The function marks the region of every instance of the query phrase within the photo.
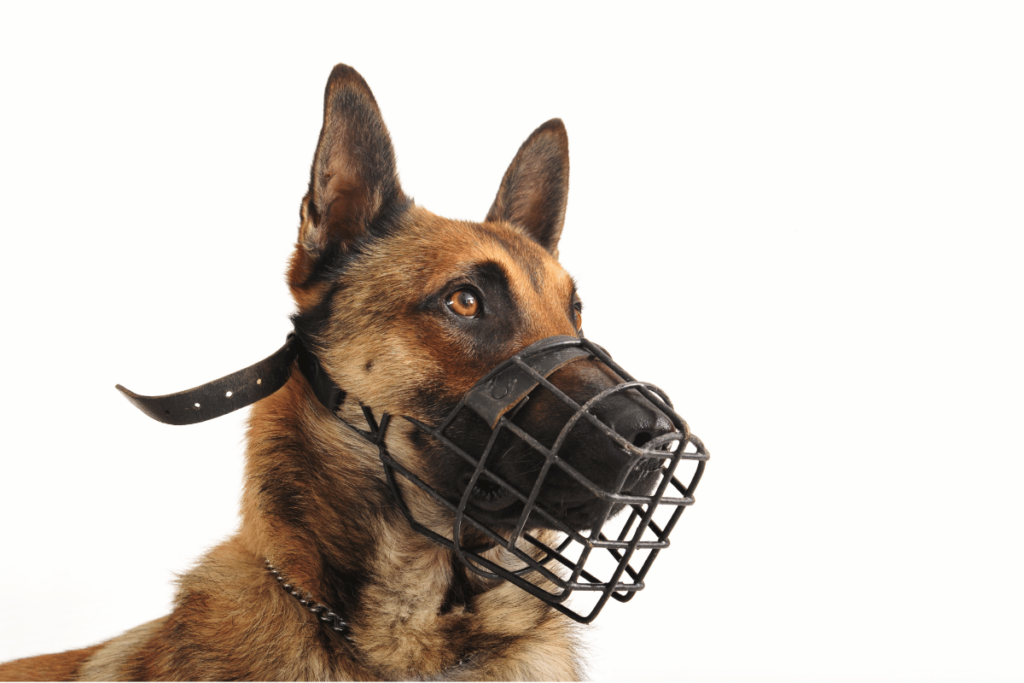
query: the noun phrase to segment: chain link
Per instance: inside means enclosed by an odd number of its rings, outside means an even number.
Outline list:
[[[335,632],[341,635],[351,642],[350,626],[340,615],[326,606],[317,602],[309,592],[301,589],[288,581],[281,572],[272,565],[269,559],[265,559],[265,564],[268,571],[285,591],[298,600],[300,604]]]

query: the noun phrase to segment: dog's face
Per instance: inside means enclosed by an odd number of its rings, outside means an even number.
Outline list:
[[[310,189],[302,205],[300,234],[288,277],[298,308],[295,327],[311,343],[333,380],[347,392],[341,413],[358,422],[360,406],[437,425],[490,369],[534,342],[555,335],[582,336],[582,304],[574,282],[556,259],[568,188],[568,146],[564,125],[556,119],[539,127],[522,146],[505,175],[485,221],[478,223],[443,219],[411,203],[399,186],[391,143],[372,94],[358,73],[341,65],[332,73],[325,96],[324,122],[311,173]],[[567,463],[600,487],[645,496],[656,481],[657,459],[634,465],[627,453],[582,421],[570,431],[560,452]],[[447,499],[458,502],[474,467],[401,419],[389,435],[393,455]],[[596,416],[635,446],[674,430],[670,420],[639,394],[627,391],[601,403]],[[556,468],[548,475],[537,502],[580,530],[591,527],[604,504],[585,487]],[[537,389],[518,407],[513,420],[550,448],[573,410],[549,392]],[[495,445],[492,470],[522,491],[529,493],[545,460],[542,455],[506,431]],[[568,363],[548,378],[579,404],[622,381],[608,367],[593,359]],[[523,505],[505,489],[482,478],[471,494],[470,506],[477,517],[497,527],[514,523]],[[451,439],[469,453],[479,452],[492,433],[490,424],[464,410],[448,430]]]

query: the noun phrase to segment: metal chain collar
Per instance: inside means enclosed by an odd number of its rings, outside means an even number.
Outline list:
[[[339,614],[321,603],[316,602],[311,593],[300,588],[287,580],[278,569],[271,564],[270,560],[266,559],[265,564],[268,571],[285,591],[298,600],[302,606],[317,617],[323,623],[350,642],[352,642],[350,625]]]
[[[301,589],[288,581],[280,571],[273,566],[269,559],[265,559],[265,565],[267,570],[285,591],[297,599],[302,606],[317,617],[324,624],[347,640],[349,643],[353,643],[350,625],[334,611],[322,604],[315,601],[311,593]],[[443,671],[446,673],[463,666],[469,661],[470,657],[463,657]]]

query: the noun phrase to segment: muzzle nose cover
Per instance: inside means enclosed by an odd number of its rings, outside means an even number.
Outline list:
[[[412,418],[405,418],[475,468],[458,503],[454,503],[395,460],[388,452],[383,441],[387,415],[378,428],[370,412],[364,409],[371,429],[365,435],[377,443],[389,482],[409,523],[420,533],[450,549],[471,572],[490,579],[505,579],[579,622],[593,622],[610,597],[625,603],[644,587],[644,580],[660,550],[669,547],[669,537],[685,508],[694,503],[694,494],[709,456],[703,445],[674,410],[668,397],[654,385],[637,381],[611,359],[603,348],[583,338],[558,336],[538,341],[496,367],[475,385],[438,426],[432,427]],[[566,461],[560,452],[571,430],[584,420],[629,456],[628,464],[611,487],[594,483]],[[672,421],[675,431],[656,436],[641,447],[635,446],[594,415],[609,397],[629,391],[641,394]],[[578,531],[554,510],[546,509],[538,498],[552,472],[559,470],[605,503],[590,531]],[[625,381],[603,391],[580,405],[546,378],[559,368],[582,358],[597,358]],[[512,420],[515,411],[533,391],[549,391],[573,411],[550,448]],[[543,456],[543,463],[531,490],[520,490],[498,474],[492,464],[497,437],[506,429]],[[524,505],[511,531],[492,527],[470,511],[473,492],[481,478]],[[402,476],[454,514],[451,538],[432,530],[414,518],[397,485],[396,475]],[[481,453],[468,453],[445,433],[463,410],[471,410],[493,429]],[[659,470],[651,495],[633,495],[622,492],[630,473],[652,458],[659,464],[646,463],[646,470]],[[487,536],[491,543],[469,547],[462,544],[468,529],[477,531],[469,537]],[[572,593],[588,594],[592,599],[566,601]],[[690,470],[684,475],[679,463],[691,461]]]

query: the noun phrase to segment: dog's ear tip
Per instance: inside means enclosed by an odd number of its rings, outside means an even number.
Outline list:
[[[326,89],[326,95],[344,88],[355,88],[364,91],[372,96],[370,89],[364,78],[352,67],[342,63],[334,65],[327,82]]]
[[[554,136],[562,146],[567,146],[568,142],[567,130],[562,119],[556,117],[549,120],[539,126],[533,133],[530,138],[535,140],[542,136]]]
[[[538,129],[538,131],[548,131],[564,133],[566,132],[566,128],[562,119],[558,117],[554,117],[542,124]]]
[[[329,83],[334,83],[352,78],[353,77],[360,77],[357,71],[352,67],[343,63],[338,63],[333,67],[328,80]]]

